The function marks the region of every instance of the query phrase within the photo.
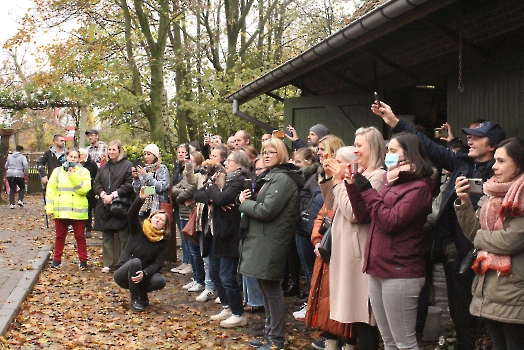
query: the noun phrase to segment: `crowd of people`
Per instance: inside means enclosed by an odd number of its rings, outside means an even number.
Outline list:
[[[160,274],[170,241],[178,238],[171,235],[171,225],[176,225],[182,247],[181,265],[171,267],[171,273],[192,274],[192,280],[181,288],[196,293],[196,301],[216,300],[222,308],[210,318],[224,328],[247,326],[250,312],[266,312],[264,335],[248,344],[263,349],[283,349],[285,341],[285,296],[299,296],[305,303],[293,316],[324,333],[312,345],[317,349],[378,349],[381,340],[385,349],[417,349],[427,312],[428,265],[435,256],[444,264],[450,315],[456,330],[456,349],[475,349],[475,342],[488,331],[495,349],[520,349],[520,335],[524,330],[524,140],[508,137],[497,123],[480,120],[461,130],[467,137],[467,146],[454,136],[451,126],[445,123],[447,147],[427,136],[403,120],[399,120],[387,104],[376,101],[370,110],[392,128],[392,137],[387,142],[375,127],[361,127],[355,132],[353,145],[348,146],[321,124],[312,126],[304,142],[292,126],[288,126],[284,137],[291,141],[292,150],[275,133],[262,135],[260,153],[253,147],[250,135],[242,129],[225,141],[219,135],[206,135],[204,141],[178,145],[172,178],[156,144],[145,146],[142,160],[129,162],[119,140],[102,143],[95,128],[86,132],[92,145],[86,149],[65,149],[61,135],[55,135],[54,144],[38,162],[42,181],[46,186],[46,212],[55,218],[56,235],[52,267],[59,268],[68,226],[72,227],[77,244],[80,269],[87,269],[86,237],[91,236],[91,213],[94,209],[94,229],[103,232],[103,273],[114,272],[114,282],[130,291],[130,309],[141,313],[149,304],[147,293],[164,288],[167,280]],[[424,248],[428,228],[431,233],[429,255]],[[15,153],[8,162],[18,161]],[[447,177],[440,181],[444,169]]]

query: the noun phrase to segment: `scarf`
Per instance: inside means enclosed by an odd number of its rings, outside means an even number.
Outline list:
[[[144,202],[140,210],[140,212],[148,212],[151,210],[152,206],[153,199],[153,195],[151,195],[146,197]],[[156,171],[160,168],[160,162],[158,161],[152,164],[147,164],[144,166],[146,170],[147,173],[152,174],[152,175],[154,179]]]
[[[484,184],[483,189],[486,196],[486,203],[482,206],[479,219],[480,223],[482,229],[489,230],[490,233],[495,230],[500,230],[504,231],[503,219],[507,217],[513,218],[522,215],[524,211],[524,174],[521,174],[511,182],[505,183],[498,183],[493,177]],[[497,270],[500,277],[511,274],[511,256],[492,253],[481,250],[477,253],[477,257],[472,266],[473,270],[479,274],[484,274],[488,269]]]
[[[144,235],[152,242],[157,242],[163,239],[163,230],[156,230],[152,225],[149,219],[145,219],[143,223],[142,228]]]

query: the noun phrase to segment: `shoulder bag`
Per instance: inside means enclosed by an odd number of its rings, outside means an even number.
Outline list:
[[[323,236],[323,237],[318,248],[319,253],[324,263],[329,264],[330,260],[332,244],[332,237],[331,233],[332,225],[332,219],[328,215],[324,215],[323,221],[319,231]]]
[[[127,214],[132,202],[131,198],[124,196],[119,196],[114,198],[111,205],[109,207],[109,211],[113,217],[123,219],[127,218]],[[111,194],[111,172],[109,172],[109,191]]]
[[[166,213],[171,223],[173,222],[173,206],[171,200],[171,191],[169,187],[167,192],[168,194],[168,201],[166,202],[160,202],[159,205],[160,209],[164,210]],[[159,202],[160,200],[160,195],[159,197]]]
[[[190,215],[187,223],[183,229],[181,231],[182,233],[188,240],[197,245],[200,245],[200,241],[198,233],[196,229],[197,211],[197,206],[194,206]]]

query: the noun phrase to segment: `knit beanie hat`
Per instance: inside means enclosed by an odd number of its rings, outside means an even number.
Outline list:
[[[143,152],[149,152],[156,156],[159,160],[160,158],[160,152],[158,146],[154,144],[149,144],[144,148]]]
[[[310,131],[314,132],[318,137],[320,139],[329,134],[330,133],[328,128],[325,125],[321,124],[316,124],[310,128]]]

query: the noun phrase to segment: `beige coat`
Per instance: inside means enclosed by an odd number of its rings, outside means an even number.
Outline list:
[[[353,216],[352,209],[344,183],[338,184],[333,188],[332,180],[320,185],[327,209],[336,210],[332,227],[332,249],[329,272],[330,306],[331,313],[330,318],[342,323],[364,322],[372,325],[376,325],[369,301],[368,276],[362,272],[364,253],[370,224],[357,224]],[[384,170],[378,169],[373,171],[366,171],[362,174],[371,181],[373,188],[379,190],[384,186],[383,179]]]
[[[495,270],[489,270],[484,274],[476,274],[472,286],[473,297],[470,307],[470,313],[475,316],[481,317],[505,323],[511,323],[524,324],[524,215],[513,218],[504,218],[504,230],[496,230],[492,231],[480,228],[478,216],[486,198],[482,197],[478,202],[479,208],[476,214],[470,201],[458,205],[458,199],[455,203],[455,209],[459,223],[466,237],[471,240],[476,248],[497,254],[511,255],[511,275],[499,277]]]

